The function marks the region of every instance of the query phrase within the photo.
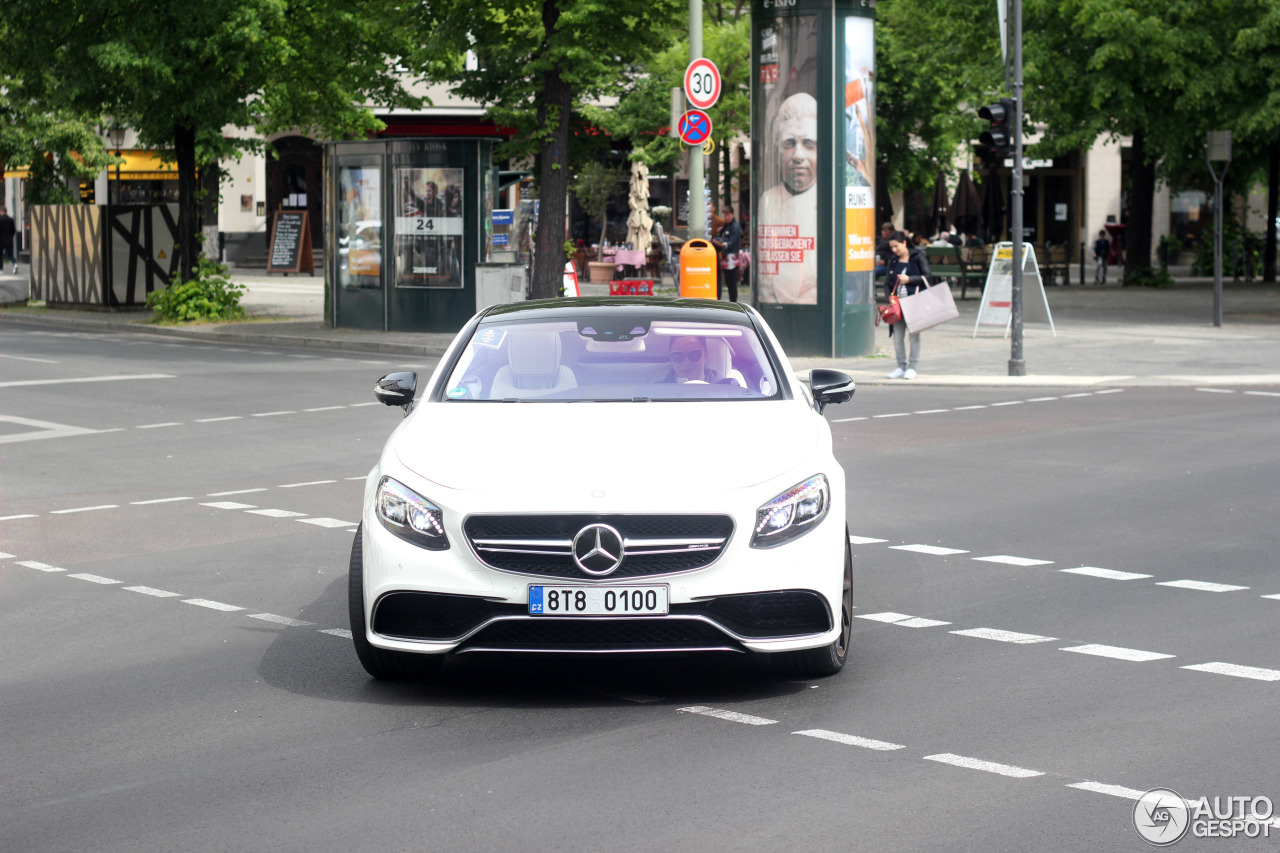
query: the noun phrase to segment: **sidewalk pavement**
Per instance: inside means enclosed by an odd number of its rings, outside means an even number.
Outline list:
[[[1280,385],[1280,286],[1225,282],[1222,327],[1212,326],[1213,280],[1181,276],[1174,288],[1160,289],[1080,285],[1045,288],[1056,333],[1043,324],[1028,324],[1024,331],[1025,377],[1008,376],[1011,345],[1002,328],[974,327],[981,295],[957,301],[960,318],[923,333],[918,379],[908,381],[885,378],[894,367],[893,346],[884,327],[875,329],[876,352],[859,358],[792,358],[792,366],[801,373],[818,366],[846,371],[860,384],[906,385],[1005,386]],[[0,309],[0,323],[35,323],[87,330],[140,333],[214,342],[426,356],[441,355],[454,335],[447,333],[388,332],[327,328],[323,322],[324,289],[322,276],[270,276],[237,270],[232,277],[247,288],[243,304],[251,315],[270,318],[251,322],[175,327],[149,325],[150,312],[114,312],[17,307]],[[26,267],[19,276],[0,274],[0,301],[26,297]],[[584,296],[607,291],[604,285],[584,285]]]

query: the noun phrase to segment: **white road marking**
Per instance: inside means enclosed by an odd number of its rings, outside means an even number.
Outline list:
[[[914,544],[910,545],[888,546],[893,549],[908,551],[932,555],[948,555],[970,553],[965,550],[947,548],[922,544]]]
[[[1202,392],[1213,393],[1232,394],[1236,391],[1227,389],[1205,388],[1197,388],[1196,391]]]
[[[16,520],[20,519],[29,518],[33,518],[37,515],[28,513],[29,514],[22,514],[6,516],[0,517],[0,521]]]
[[[1263,598],[1276,600],[1280,600],[1280,594],[1269,594],[1271,595],[1266,595],[1260,596]]]
[[[820,729],[812,729],[793,732],[795,734],[878,751],[891,751],[905,748],[904,745],[897,744],[871,739]]]
[[[919,628],[938,627],[953,624],[945,621],[927,619],[920,617],[916,617],[895,623],[897,625],[903,627]]]
[[[336,629],[323,629],[319,630],[319,633],[327,634],[348,639],[352,639],[352,635],[350,631],[346,629],[334,628]]]
[[[322,480],[320,481],[314,481],[286,484],[280,485],[279,488],[292,488],[315,485],[336,483],[336,480]]]
[[[958,635],[1018,644],[1028,644],[1052,641],[1057,638],[986,628],[958,630],[949,633]]]
[[[974,560],[1005,564],[1024,567],[1051,564],[1053,561],[1035,559],[1004,555],[995,555],[984,557],[975,557]]]
[[[266,487],[255,488],[243,489],[213,493],[208,493],[207,496],[214,497],[218,497],[245,494],[266,491]]]
[[[166,374],[146,374],[142,375],[117,375],[90,377],[37,380],[27,380],[0,382],[0,388],[27,386],[38,386],[63,384],[117,381],[164,379],[175,378],[177,376]]]
[[[1204,664],[1183,666],[1182,669],[1267,681],[1280,681],[1280,671],[1260,668],[1237,665],[1221,662],[1212,662]]]
[[[948,412],[951,410],[943,408],[944,409],[939,409],[923,410],[914,412],[913,414],[920,415],[938,413],[943,413]]]
[[[1246,586],[1233,585],[1189,580],[1177,580],[1179,581],[1157,582],[1156,585],[1201,591],[1214,592],[1226,592],[1246,590],[1250,588]]]
[[[292,511],[277,509],[254,509],[246,511],[252,514],[256,514],[268,517],[279,518],[293,518],[305,516],[306,514]]]
[[[350,404],[350,407],[360,407],[381,405],[380,401],[374,401],[372,402],[365,402]]]
[[[1042,397],[1028,399],[1027,402],[1037,402],[1052,401],[1060,399],[1056,396],[1048,396]]]
[[[181,603],[185,603],[220,611],[228,612],[244,610],[245,608],[205,599],[195,598],[185,600]]]
[[[4,354],[0,354],[0,358],[4,358],[41,363],[53,364],[57,364],[61,362],[53,360],[33,357],[24,357]]]
[[[756,716],[702,706],[689,706],[676,710],[683,712],[692,713],[754,726],[774,724],[779,721]]]
[[[363,476],[349,477],[343,478],[348,481],[355,480],[366,480],[368,479],[367,475],[361,475]]]
[[[947,753],[924,756],[924,760],[935,761],[963,768],[977,770],[1015,778],[1030,778],[1044,775],[1042,772],[1010,765],[1003,764]]]
[[[1026,401],[1017,400],[1015,401],[1007,401],[995,403],[991,404],[992,407],[999,407],[1017,405],[1024,403]]]
[[[44,563],[36,561],[19,561],[15,564],[30,568],[44,572],[52,573],[57,572],[63,572],[67,570],[57,567]]]
[[[0,559],[13,559],[16,555],[3,552],[0,552]]]
[[[955,407],[952,411],[967,411],[972,410],[983,409],[987,407],[985,404],[981,404],[977,405],[973,405],[961,407]]]
[[[21,426],[32,427],[32,431],[4,435],[0,437],[0,443],[9,443],[33,440],[39,440],[72,436],[98,434],[107,430],[98,430],[15,416],[0,415],[0,422],[11,423]]]
[[[1146,792],[1121,786],[1094,782],[1070,783],[1066,787],[1117,797],[1138,801]]]
[[[82,512],[102,510],[105,509],[118,508],[118,505],[99,505],[95,506],[83,507],[51,511],[51,514],[68,514]]]
[[[83,580],[97,584],[108,585],[121,583],[121,581],[89,573],[76,573],[74,574],[69,574],[68,577]]]
[[[315,623],[290,618],[269,613],[259,613],[257,614],[248,614],[249,618],[252,618],[284,625],[292,627],[300,627],[314,624]]]
[[[256,413],[252,414],[251,417],[268,417],[272,416],[296,414],[296,411],[272,411],[274,412]]]
[[[1244,391],[1243,393],[1247,395],[1265,396],[1276,397],[1280,397],[1280,392],[1251,391]]]
[[[893,612],[880,612],[882,613],[864,614],[854,614],[858,618],[887,623],[895,623],[912,618],[911,615]]]
[[[171,592],[146,586],[134,586],[124,587],[125,590],[131,591],[155,597],[165,598],[170,597],[179,597],[180,593]]]
[[[347,407],[339,404],[334,406],[329,406],[305,409],[303,411],[308,413],[342,409]]]
[[[1078,646],[1062,648],[1061,651],[1074,652],[1136,662],[1145,662],[1173,658],[1174,655],[1150,652],[1127,648],[1096,644],[1086,644]]]
[[[201,503],[200,505],[217,509],[235,510],[246,509],[252,509],[256,506],[230,501],[220,501],[218,502]]]
[[[192,500],[192,497],[170,497],[168,498],[164,498],[130,502],[133,505],[145,505],[165,503],[185,501]]]
[[[906,412],[899,413],[882,414],[871,416],[874,418],[892,418],[897,417],[908,416],[912,413]]]
[[[1061,569],[1062,572],[1113,580],[1128,580],[1149,578],[1153,575],[1119,571],[1096,567],[1080,567],[1074,568]]]
[[[1125,389],[1117,388],[1112,388],[1110,389],[1105,389],[1094,392],[1096,396],[1097,395],[1105,395],[1119,393],[1123,393]]]
[[[869,418],[865,417],[855,417],[840,419],[834,419],[830,422],[835,423],[842,423],[847,422],[867,420]]]
[[[164,422],[137,426],[136,429],[150,429],[170,427],[182,425],[180,422]]]
[[[311,518],[298,518],[297,521],[326,528],[336,528],[340,527],[347,528],[352,527],[354,523],[326,517],[315,517]]]
[[[209,423],[233,420],[238,419],[242,419],[242,416],[224,416],[222,417],[209,418],[201,419],[197,419],[193,422],[200,423]]]
[[[851,544],[870,544],[886,542],[888,540],[876,538],[849,535],[848,539]]]

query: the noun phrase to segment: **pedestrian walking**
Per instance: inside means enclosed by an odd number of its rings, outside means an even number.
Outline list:
[[[924,248],[910,245],[908,236],[901,232],[896,232],[889,237],[889,245],[894,257],[886,268],[884,283],[886,298],[890,298],[895,292],[900,298],[914,294],[927,285],[927,279],[931,272]],[[887,377],[893,379],[901,378],[909,380],[917,378],[917,369],[921,346],[919,333],[909,333],[904,318],[889,326],[889,334],[894,343],[897,366]],[[906,340],[909,335],[910,341],[909,353]]]
[[[12,265],[12,270],[15,275],[18,270],[16,256],[14,249],[14,242],[16,231],[15,221],[8,215],[6,206],[0,205],[0,272],[3,272],[4,259],[7,257]]]
[[[1108,259],[1112,245],[1104,228],[1098,232],[1098,236],[1093,245],[1093,250],[1095,261],[1095,285],[1106,285]]]
[[[738,254],[741,249],[741,229],[736,220],[734,209],[726,204],[722,212],[723,222],[712,241],[718,252],[720,261],[721,284],[728,289],[729,301],[738,302]],[[717,291],[717,299],[721,289],[719,285]]]

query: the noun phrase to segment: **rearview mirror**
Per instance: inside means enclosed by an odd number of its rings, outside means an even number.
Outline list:
[[[828,404],[848,402],[853,396],[856,388],[853,378],[842,372],[824,368],[816,368],[810,371],[810,385],[817,410],[821,413]]]
[[[398,372],[385,375],[379,379],[375,388],[375,396],[378,401],[389,406],[400,406],[404,408],[407,415],[416,393],[416,386],[417,376],[416,372]]]

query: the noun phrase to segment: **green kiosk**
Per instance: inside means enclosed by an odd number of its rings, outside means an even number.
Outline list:
[[[476,266],[483,260],[497,183],[491,155],[495,139],[430,138],[418,137],[328,143],[325,148],[325,221],[329,249],[326,259],[326,322],[334,327],[402,331],[455,332],[476,312]]]
[[[755,304],[791,355],[842,357],[864,355],[874,349],[875,256],[874,113],[875,0],[752,0],[752,273]]]

